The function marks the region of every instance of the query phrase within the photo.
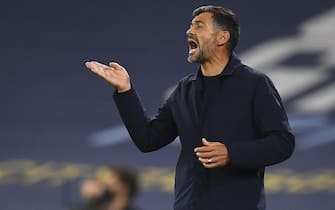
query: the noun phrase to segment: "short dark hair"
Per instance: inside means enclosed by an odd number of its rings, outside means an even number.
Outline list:
[[[230,38],[227,45],[227,49],[231,52],[233,51],[237,44],[239,40],[240,34],[240,30],[239,21],[237,17],[233,11],[227,8],[226,8],[219,6],[207,5],[209,6],[202,6],[198,8],[193,11],[192,16],[193,18],[204,12],[208,12],[213,14],[213,20],[215,25],[224,30],[227,30],[230,34]]]
[[[109,167],[110,170],[116,173],[120,180],[120,181],[126,185],[127,185],[129,191],[128,192],[129,198],[131,199],[135,196],[138,191],[139,186],[138,185],[138,176],[136,172],[132,169],[124,167]]]

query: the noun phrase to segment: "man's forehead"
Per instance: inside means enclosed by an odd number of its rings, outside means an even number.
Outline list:
[[[203,12],[196,16],[192,19],[192,23],[202,22],[206,22],[212,20],[212,18],[213,14],[209,12]]]

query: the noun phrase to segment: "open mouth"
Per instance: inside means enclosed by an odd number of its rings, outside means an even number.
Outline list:
[[[191,39],[186,40],[188,41],[189,49],[189,53],[193,53],[198,47],[198,45],[196,41]]]

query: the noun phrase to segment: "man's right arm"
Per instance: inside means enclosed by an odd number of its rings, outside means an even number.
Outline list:
[[[177,129],[175,124],[169,107],[168,106],[167,102],[160,108],[155,118],[153,119],[149,119],[146,114],[134,89],[131,85],[129,75],[126,69],[122,66],[116,63],[112,62],[108,66],[95,61],[85,63],[86,67],[109,83],[111,85],[117,90],[114,95],[114,98],[122,119],[133,141],[140,150],[144,152],[148,152],[156,150],[172,142],[177,136]]]
[[[139,149],[143,152],[149,152],[157,150],[166,145],[172,142],[177,136],[177,129],[175,124],[169,107],[167,103],[163,104],[154,118],[150,119],[147,115],[134,88],[129,89],[131,90],[121,93],[115,92],[114,99],[123,121],[133,141]]]

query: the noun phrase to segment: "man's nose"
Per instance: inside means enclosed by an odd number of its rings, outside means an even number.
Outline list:
[[[191,27],[186,31],[186,34],[187,36],[194,35],[194,32]]]

